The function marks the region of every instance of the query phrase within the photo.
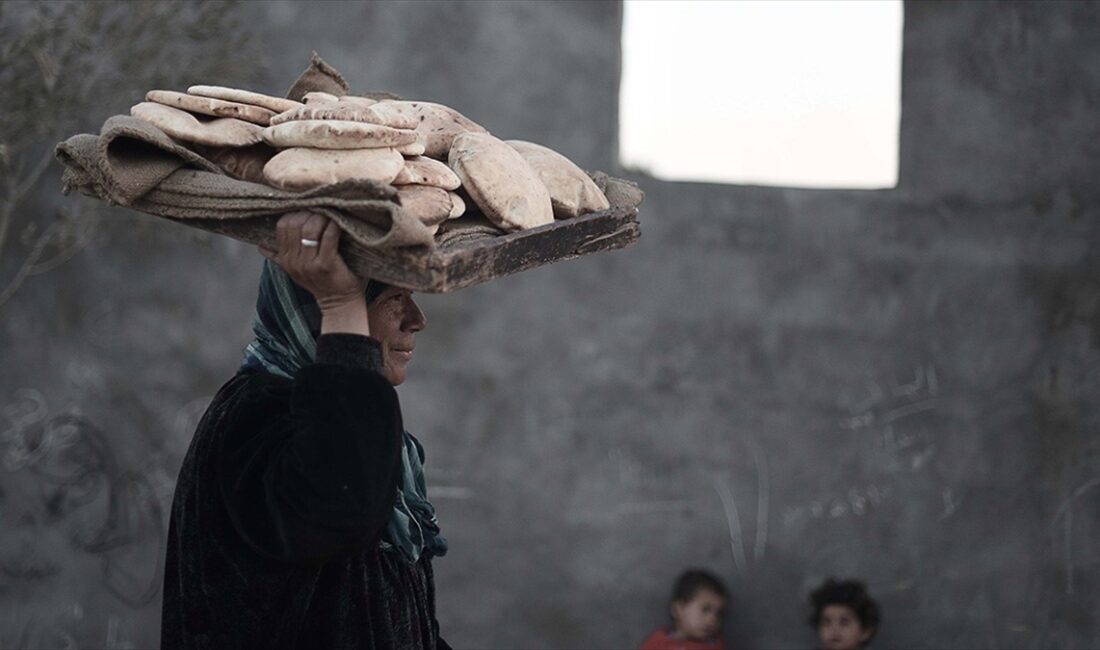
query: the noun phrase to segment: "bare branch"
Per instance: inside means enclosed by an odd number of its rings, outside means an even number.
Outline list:
[[[18,183],[14,189],[13,194],[5,199],[17,204],[39,181],[51,162],[54,158],[54,153],[52,148],[48,148],[40,157],[34,166],[22,181]],[[2,238],[0,238],[0,243],[2,243]]]
[[[96,230],[97,220],[89,215],[85,215],[83,209],[79,209],[76,214],[66,214],[65,220],[58,224],[53,236],[58,246],[58,251],[49,259],[32,264],[27,272],[27,276],[39,275],[59,267],[77,254],[89,244]]]
[[[24,261],[12,279],[4,289],[0,293],[0,306],[2,306],[19,288],[27,277],[31,274],[31,270],[43,253],[53,237],[56,229],[56,223],[39,235],[39,238],[28,257]]]
[[[3,250],[14,214],[14,210],[19,204],[27,193],[38,183],[53,157],[53,150],[47,150],[37,162],[26,178],[18,181],[13,178],[8,179],[10,190],[0,206],[0,260],[3,260]]]
[[[39,147],[79,130],[88,130],[113,112],[123,112],[151,88],[177,88],[202,81],[228,85],[254,80],[265,71],[259,58],[243,54],[257,48],[236,2],[167,3],[151,0],[124,2],[85,2],[61,0],[56,2],[14,5],[19,18],[0,20],[0,84],[5,90],[5,109],[0,112],[0,258],[8,272],[18,266],[10,280],[0,279],[0,305],[7,301],[29,277],[57,268],[85,248],[103,217],[115,218],[97,209],[75,213],[46,226],[50,215],[27,209],[28,201],[40,187],[53,159],[52,145],[41,151]],[[11,234],[22,229],[31,247],[16,246]]]

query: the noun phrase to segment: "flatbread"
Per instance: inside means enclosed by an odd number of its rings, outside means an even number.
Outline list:
[[[325,120],[296,120],[267,127],[263,132],[263,140],[271,145],[279,148],[304,147],[323,149],[355,149],[385,147],[395,147],[415,142],[417,138],[416,132],[409,130],[400,130],[381,125],[349,121]]]
[[[263,128],[251,123],[233,118],[216,118],[201,120],[189,112],[154,102],[142,102],[132,107],[130,112],[132,116],[152,124],[168,135],[182,141],[217,147],[223,146],[242,147],[255,144],[262,141]]]
[[[350,179],[366,179],[385,184],[390,184],[405,162],[403,157],[392,148],[330,150],[303,148],[289,148],[274,156],[264,167],[263,174],[267,183],[284,190],[302,191]]]
[[[455,192],[448,192],[449,195],[452,202],[452,208],[448,218],[452,219],[460,217],[465,214],[466,208],[465,202],[460,195]]]
[[[395,113],[391,110],[384,110],[379,113],[370,106],[350,101],[343,101],[347,98],[341,97],[339,102],[316,102],[285,112],[276,115],[271,118],[270,124],[274,125],[297,120],[331,120],[352,121],[384,125],[392,128],[412,130],[418,122],[413,118]]]
[[[507,140],[507,144],[514,148],[534,170],[549,192],[555,218],[569,218],[609,209],[610,205],[603,193],[587,174],[566,157],[555,151],[539,144],[518,140]]]
[[[409,185],[413,184],[433,186],[448,190],[457,189],[461,184],[460,179],[446,164],[428,157],[417,156],[406,159],[402,170],[393,181],[393,185]]]
[[[381,117],[372,111],[369,107],[356,105],[352,103],[330,102],[315,102],[289,111],[277,114],[271,118],[270,125],[276,125],[292,121],[311,120],[328,120],[351,121],[391,126],[386,124]]]
[[[449,155],[448,164],[460,179],[463,187],[484,215],[493,223],[506,231],[515,231],[553,223],[554,217],[549,193],[535,172],[515,149],[499,139],[487,134],[467,132],[455,137]]]
[[[188,94],[259,106],[277,113],[285,112],[303,105],[301,103],[292,100],[239,89],[217,86],[195,85],[188,88]]]
[[[425,151],[423,155],[440,160],[447,160],[452,142],[457,135],[468,132],[488,134],[486,129],[470,120],[454,109],[437,103],[414,101],[384,100],[371,107],[377,112],[390,111],[416,119],[416,131],[425,134]]]
[[[440,188],[422,185],[403,185],[396,188],[403,209],[426,225],[431,226],[437,225],[448,219],[453,208],[453,204],[449,192]]]
[[[421,121],[418,116],[410,114],[393,106],[394,101],[385,101],[381,102],[377,102],[370,106],[371,111],[381,119],[383,124],[394,128],[411,129],[416,129]],[[346,98],[341,98],[342,102]]]
[[[217,117],[227,117],[239,119],[263,126],[267,126],[275,113],[268,109],[252,105],[193,95],[173,91],[153,90],[146,93],[146,101],[153,102],[195,113]]]
[[[415,130],[417,140],[407,145],[403,145],[397,148],[399,152],[408,157],[423,156],[426,150],[426,139],[423,133]]]
[[[346,95],[338,97],[338,103],[345,104],[350,104],[368,107],[378,103],[380,100],[372,98],[352,95]]]
[[[404,155],[411,157],[420,156],[425,153],[425,143],[422,141],[418,141],[410,144],[397,147],[397,150]]]
[[[338,96],[325,92],[319,91],[312,91],[307,93],[303,97],[303,103],[307,105],[319,103],[333,103],[338,102],[339,98]]]

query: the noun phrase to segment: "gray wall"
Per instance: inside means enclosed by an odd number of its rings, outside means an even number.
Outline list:
[[[806,647],[814,641],[802,606],[808,589],[828,575],[863,577],[884,607],[879,647],[1095,647],[1100,644],[1100,462],[1095,399],[1100,383],[1100,273],[1096,176],[1100,97],[1100,6],[1094,4],[927,3],[906,5],[900,185],[889,191],[814,191],[638,180],[648,192],[638,247],[539,269],[450,295],[421,297],[430,321],[401,397],[408,425],[427,446],[429,482],[452,551],[436,563],[440,622],[452,645],[468,647],[630,647],[661,622],[670,581],[685,566],[708,566],[728,580],[733,596],[727,639],[735,647]],[[62,631],[83,647],[157,644],[159,563],[173,482],[195,424],[211,395],[234,370],[248,332],[260,257],[243,244],[121,215],[99,225],[95,240],[67,264],[33,278],[0,311],[0,425],[5,463],[0,469],[0,646],[63,647]],[[452,104],[503,137],[522,137],[554,146],[586,167],[614,171],[620,8],[614,3],[287,4],[250,5],[271,92],[284,91],[314,48],[345,73],[355,90],[383,90]],[[40,188],[44,197],[57,193],[55,177]],[[116,543],[94,545],[95,532]]]

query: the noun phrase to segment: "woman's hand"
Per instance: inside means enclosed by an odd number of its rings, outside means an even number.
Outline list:
[[[322,313],[322,333],[345,332],[369,335],[365,295],[366,283],[350,270],[338,252],[338,245],[342,231],[337,224],[318,214],[307,212],[291,212],[280,218],[276,228],[276,249],[260,246],[260,253],[275,262],[286,271],[293,281],[313,295]]]

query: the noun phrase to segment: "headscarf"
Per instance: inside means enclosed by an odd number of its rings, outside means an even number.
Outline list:
[[[266,259],[260,279],[259,293],[253,325],[254,339],[245,349],[241,370],[265,371],[291,379],[301,367],[313,362],[316,352],[316,338],[320,333],[321,313],[312,295],[294,282],[278,265]],[[409,563],[415,563],[424,552],[430,556],[443,556],[447,549],[447,542],[441,535],[432,504],[427,499],[423,465],[424,457],[423,448],[413,436],[405,430],[401,458],[401,474],[393,510],[379,545],[385,549],[397,549]],[[386,287],[384,283],[369,281],[366,292],[368,306]]]

